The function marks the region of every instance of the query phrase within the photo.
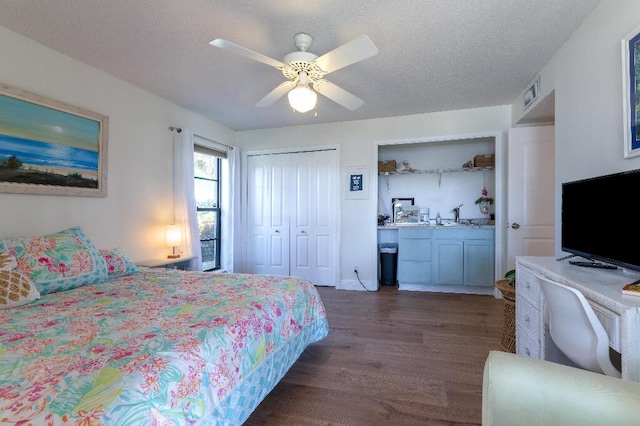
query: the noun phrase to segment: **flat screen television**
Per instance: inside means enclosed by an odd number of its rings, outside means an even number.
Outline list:
[[[635,170],[569,182],[562,183],[561,246],[563,251],[596,261],[599,261],[640,272],[640,248],[635,244],[640,244],[640,219],[634,207],[638,201],[636,197],[640,192],[640,170]]]

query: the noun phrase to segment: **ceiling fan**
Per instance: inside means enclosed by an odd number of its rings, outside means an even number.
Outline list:
[[[305,33],[299,33],[294,36],[294,43],[299,50],[286,55],[282,62],[222,39],[214,39],[209,44],[266,64],[278,69],[288,80],[279,85],[255,105],[259,107],[266,107],[271,105],[287,93],[290,105],[296,111],[304,113],[314,108],[317,101],[316,92],[321,94],[342,106],[352,111],[358,108],[364,103],[361,99],[323,78],[325,75],[370,57],[378,54],[378,49],[365,34],[319,57],[307,50],[313,42],[313,37]]]

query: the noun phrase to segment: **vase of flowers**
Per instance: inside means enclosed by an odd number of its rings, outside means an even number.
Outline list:
[[[494,204],[494,199],[490,197],[488,197],[488,192],[486,188],[487,187],[483,187],[482,194],[482,196],[475,201],[475,204],[479,205],[479,208],[482,214],[488,214],[490,209],[490,206]]]

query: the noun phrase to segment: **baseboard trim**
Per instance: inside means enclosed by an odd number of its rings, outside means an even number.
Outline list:
[[[447,293],[471,294],[484,295],[494,295],[494,288],[492,287],[469,286],[455,285],[432,285],[410,284],[399,285],[399,290],[416,291],[430,292]]]
[[[357,280],[341,280],[335,289],[344,290],[369,291],[376,291],[378,290],[377,286],[370,281],[363,281],[362,284]],[[362,287],[365,285],[366,289]]]

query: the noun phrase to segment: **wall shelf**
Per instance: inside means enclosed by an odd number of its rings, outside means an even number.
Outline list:
[[[408,175],[421,174],[434,173],[438,173],[440,174],[445,173],[468,172],[481,172],[493,170],[496,168],[494,167],[472,167],[470,168],[453,168],[433,169],[419,170],[405,171],[397,172],[399,171],[389,172],[378,172],[378,176]]]
[[[492,167],[479,167],[459,168],[427,169],[423,170],[419,170],[415,169],[410,171],[405,171],[397,172],[399,171],[389,172],[378,172],[378,176],[386,176],[386,177],[398,175],[408,175],[431,174],[435,173],[439,174],[438,185],[441,186],[442,173],[474,172],[483,172],[495,170],[495,167],[491,166]],[[388,179],[387,181],[387,187],[389,186]]]

